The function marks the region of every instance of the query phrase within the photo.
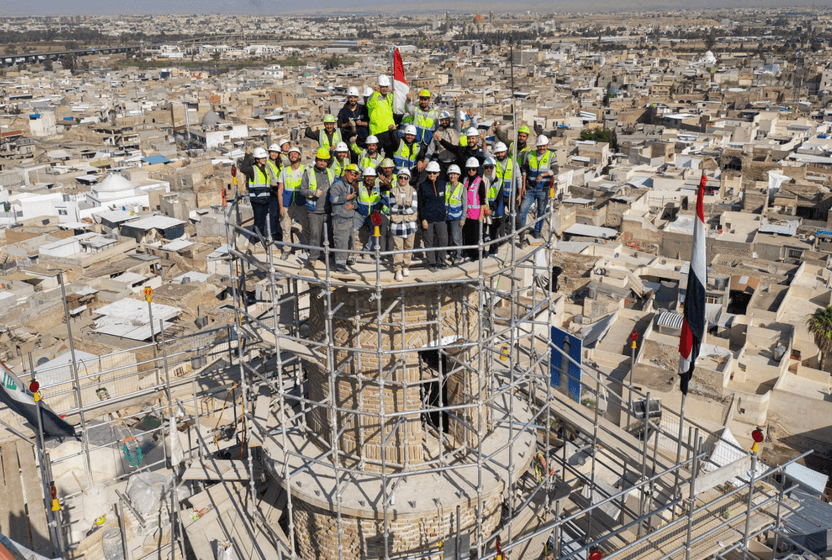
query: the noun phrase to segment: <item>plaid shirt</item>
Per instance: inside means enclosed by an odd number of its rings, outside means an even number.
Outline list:
[[[406,195],[399,186],[390,192],[389,199],[391,216],[399,215],[405,217],[399,224],[391,220],[390,225],[390,232],[395,236],[403,238],[407,238],[415,234],[418,228],[417,216],[418,198],[414,189],[407,189],[411,191],[410,204],[407,204]]]

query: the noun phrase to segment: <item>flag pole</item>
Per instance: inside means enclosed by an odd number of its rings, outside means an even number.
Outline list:
[[[683,391],[680,410],[677,449],[675,462],[677,465],[680,463],[684,421],[685,417],[685,410],[687,393]],[[674,476],[674,489],[673,493],[674,497],[678,496],[679,473],[680,469],[676,469]],[[659,433],[657,431],[657,440],[656,444],[658,444]],[[647,403],[647,409],[649,409],[649,403]],[[695,473],[691,473],[695,478]]]

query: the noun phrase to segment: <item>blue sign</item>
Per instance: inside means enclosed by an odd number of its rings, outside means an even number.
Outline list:
[[[550,352],[550,382],[551,386],[570,396],[574,400],[579,403],[581,398],[581,371],[580,367],[582,354],[582,340],[570,334],[563,330],[553,326],[551,330],[551,339],[553,344],[557,349],[553,348]],[[575,363],[569,360],[565,356],[573,359]]]

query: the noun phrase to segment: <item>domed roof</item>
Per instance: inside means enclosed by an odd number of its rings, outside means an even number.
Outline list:
[[[115,174],[110,175],[99,183],[95,185],[94,189],[99,192],[103,192],[105,191],[110,192],[130,190],[134,189],[138,184],[131,181],[121,175]]]
[[[205,113],[201,122],[201,125],[204,130],[212,128],[217,126],[220,122],[220,117],[215,111],[209,111]]]
[[[717,61],[713,53],[709,50],[703,56],[702,61],[706,64],[711,65],[716,64]]]

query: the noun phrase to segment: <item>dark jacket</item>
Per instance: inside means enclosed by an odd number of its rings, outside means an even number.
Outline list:
[[[443,138],[439,141],[443,147],[457,156],[457,163],[463,171],[465,168],[465,164],[470,157],[475,157],[478,161],[481,168],[488,154],[479,146],[475,149],[471,149],[470,146],[461,146],[452,144]]]
[[[423,181],[418,188],[418,207],[419,221],[426,220],[430,223],[445,221],[447,216],[445,199],[446,181],[437,178],[435,185],[428,180]]]
[[[355,132],[350,125],[350,119],[363,122],[369,122],[369,117],[367,113],[366,106],[362,104],[357,104],[355,110],[350,109],[346,103],[337,114],[337,125],[341,130],[344,141],[348,141],[349,138],[355,135],[359,141],[363,142],[369,134],[369,130],[367,126],[356,126]]]

